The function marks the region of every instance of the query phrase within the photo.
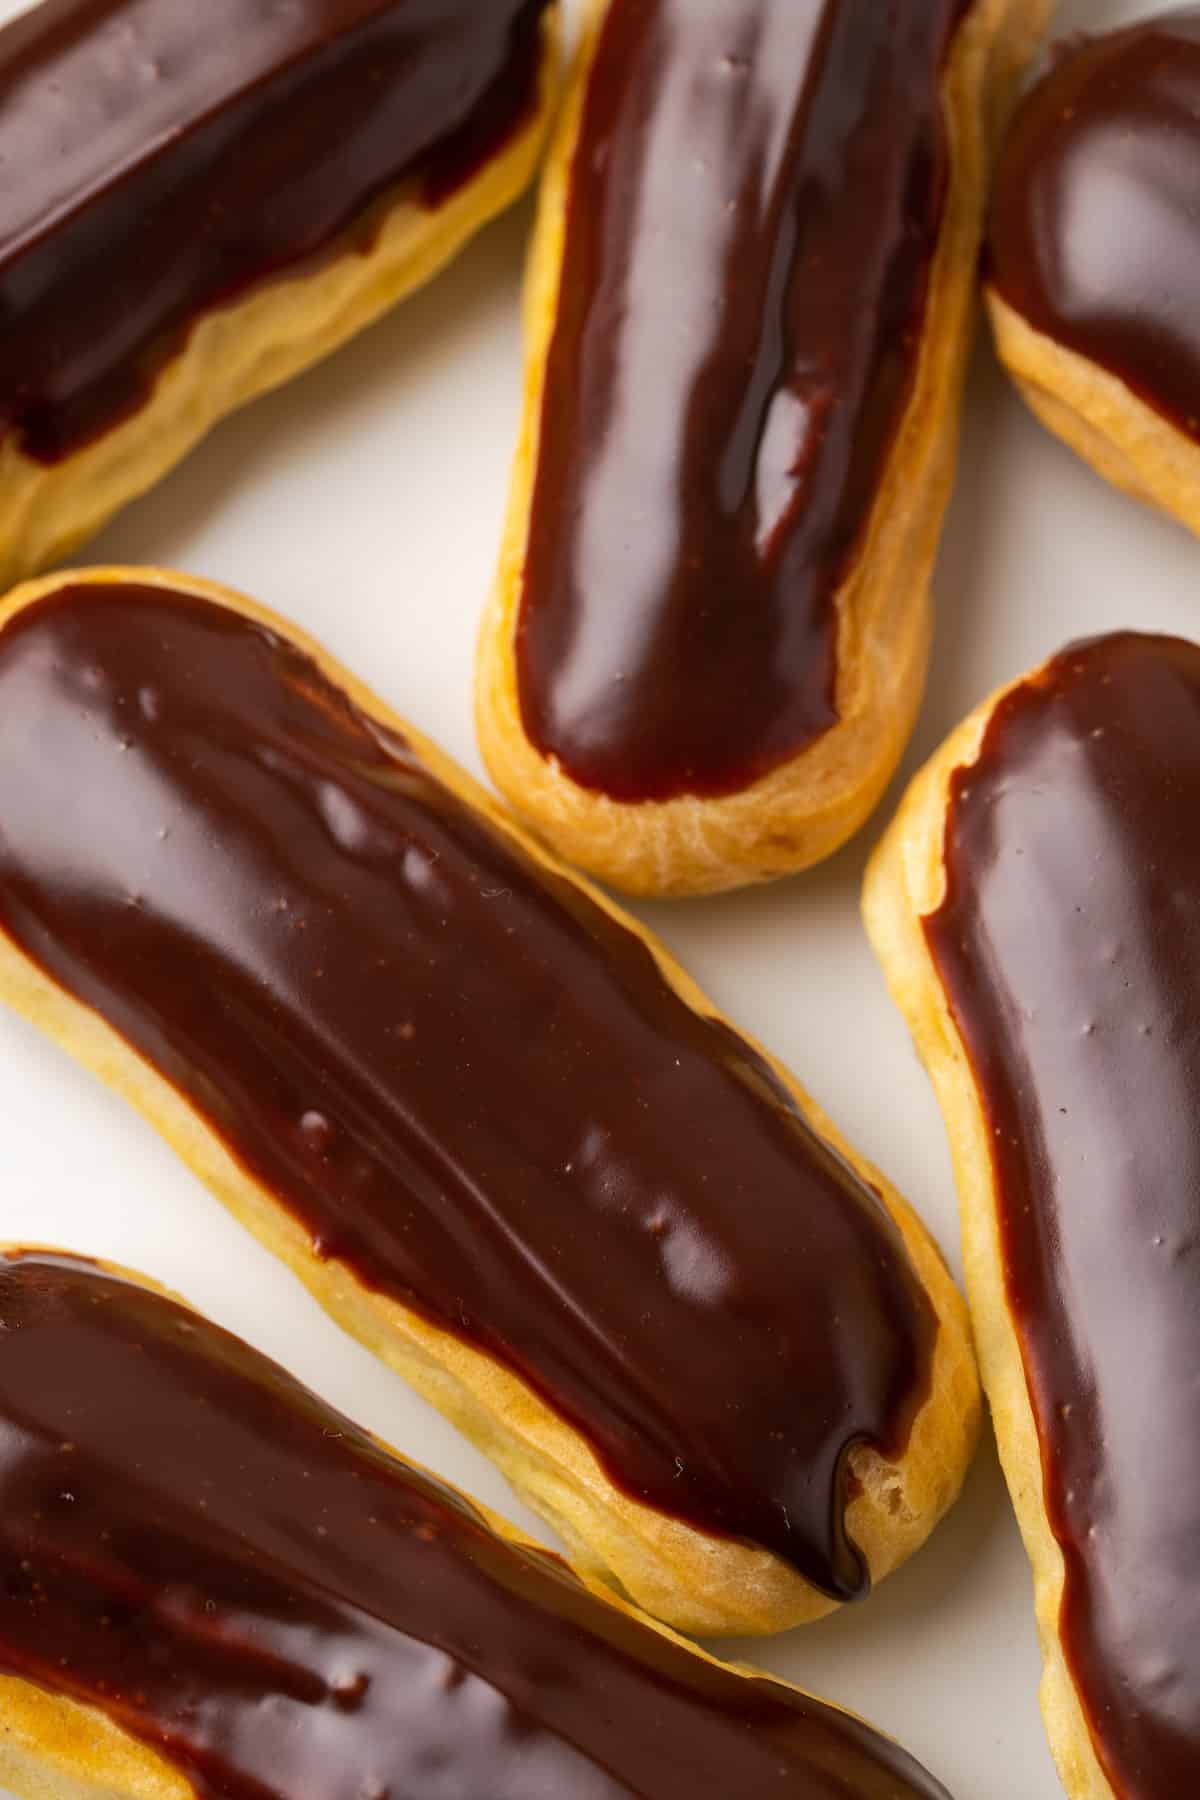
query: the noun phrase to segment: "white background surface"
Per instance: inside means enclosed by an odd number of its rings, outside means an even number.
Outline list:
[[[312,375],[228,422],[161,488],[121,517],[92,548],[91,559],[169,564],[240,587],[313,631],[390,702],[474,769],[470,677],[478,612],[492,572],[519,399],[518,290],[529,211],[524,207],[494,227],[437,283]],[[0,1239],[56,1243],[142,1267],[294,1370],[330,1400],[528,1528],[538,1530],[481,1456],[327,1320],[292,1279],[236,1225],[135,1117],[22,1023],[0,1014]],[[1180,531],[1112,492],[1032,423],[981,344],[973,375],[961,474],[936,583],[937,637],[927,701],[904,771],[911,772],[976,700],[1071,637],[1121,626],[1200,632],[1200,549]],[[1036,1712],[1039,1667],[1025,1563],[990,1441],[971,1475],[963,1502],[922,1553],[863,1606],[766,1645],[736,1646],[765,1666],[866,1715],[901,1738],[962,1800],[1054,1800],[1060,1793]],[[856,908],[864,858],[895,803],[898,788],[855,843],[830,863],[794,881],[713,901],[641,909],[723,1008],[784,1058],[851,1137],[913,1200],[958,1266],[954,1197],[939,1114],[865,942]],[[1058,28],[1102,28],[1147,10],[1130,0],[1066,0]],[[0,0],[0,19],[24,9],[18,0]]]

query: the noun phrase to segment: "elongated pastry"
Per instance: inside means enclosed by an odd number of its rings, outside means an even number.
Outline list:
[[[1200,1791],[1200,1613],[1194,1567],[1200,1524],[1200,851],[1200,646],[1131,632],[1076,645],[983,705],[950,739],[912,786],[868,874],[867,926],[938,1091],[948,1125],[962,1203],[969,1298],[1002,1458],[1034,1569],[1045,1669],[1043,1706],[1054,1753],[1071,1800],[1177,1800]]]
[[[314,363],[438,270],[480,225],[514,199],[534,170],[553,94],[555,0],[61,0],[44,0],[0,33],[0,586],[64,556],[164,473],[224,414]]]
[[[976,1432],[977,1388],[961,1303],[930,1239],[900,1198],[839,1140],[787,1073],[721,1019],[648,934],[526,842],[467,778],[298,633],[227,592],[177,575],[115,570],[52,578],[17,592],[0,612],[0,993],[138,1105],[231,1209],[298,1273],[332,1314],[461,1426],[593,1568],[606,1570],[655,1615],[702,1632],[775,1630],[857,1597],[918,1545],[957,1492]]]
[[[708,892],[802,868],[829,854],[865,820],[891,776],[918,707],[927,656],[929,578],[952,474],[987,174],[988,116],[1036,39],[1046,0],[928,0],[904,8],[866,0],[598,0],[546,175],[528,281],[526,407],[500,570],[480,642],[477,707],[481,746],[495,780],[519,812],[566,857],[628,891],[651,894]]]
[[[1200,226],[1194,198],[1200,187],[1200,6],[1187,6],[1067,48],[1019,109],[999,167],[989,238],[986,297],[1000,354],[1038,417],[1111,482],[1200,530]]]
[[[722,1665],[595,1589],[563,1562],[430,1475],[401,1461],[263,1357],[138,1277],[42,1250],[0,1256],[0,1727],[0,1782],[28,1800],[370,1800],[825,1800],[948,1800],[947,1792],[898,1747],[855,1718],[756,1672]]]

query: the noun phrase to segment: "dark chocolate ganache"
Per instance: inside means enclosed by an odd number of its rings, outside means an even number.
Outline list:
[[[66,1258],[31,1252],[0,1263],[0,1670],[96,1708],[179,1770],[202,1800],[699,1800],[947,1800],[946,1792],[906,1754],[858,1721],[766,1678],[746,1678],[704,1660],[591,1595],[556,1556],[503,1543],[460,1496],[396,1460],[263,1356],[175,1302]]]
[[[1177,428],[1200,440],[1200,12],[1194,5],[1067,48],[1017,114],[998,172],[991,223],[988,274],[1000,296],[1035,329],[1113,374]]]
[[[33,11],[0,30],[0,420],[30,457],[54,463],[138,409],[199,315],[323,252],[366,253],[373,245],[386,199],[404,182],[431,205],[469,176],[510,137],[535,103],[543,0],[43,0]]]
[[[935,1317],[881,1201],[808,1125],[764,1061],[733,1030],[684,1004],[641,939],[567,880],[543,871],[281,637],[225,607],[159,589],[68,587],[16,616],[0,634],[0,928],[60,985],[97,1011],[208,1120],[239,1160],[310,1232],[314,1250],[514,1369],[582,1432],[622,1488],[679,1519],[771,1549],[838,1598],[863,1593],[867,1575],[844,1530],[849,1448],[864,1441],[899,1455],[928,1387]]]
[[[517,641],[520,707],[528,737],[580,784],[627,802],[732,792],[784,762],[836,723],[836,595],[860,541],[912,386],[949,176],[940,80],[955,27],[970,0],[788,0],[613,0],[600,36],[569,181],[564,275],[549,360]]]
[[[988,724],[978,762],[954,775],[946,833],[947,898],[924,928],[970,1059],[990,1128],[1006,1282],[1040,1438],[1046,1508],[1067,1567],[1060,1631],[1101,1762],[1120,1800],[1175,1800],[1200,1790],[1200,1194],[1200,646],[1175,639],[1124,633],[1074,647],[1002,700]]]

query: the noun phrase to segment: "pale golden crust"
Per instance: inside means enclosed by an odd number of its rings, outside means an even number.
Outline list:
[[[997,352],[1036,417],[1105,479],[1140,501],[1158,508],[1200,534],[1200,444],[1139,398],[1119,377],[1034,328],[989,283],[984,292]]]
[[[117,1727],[99,1711],[16,1678],[0,1677],[0,1784],[22,1800],[195,1800],[195,1789],[187,1779],[139,1741]],[[581,1569],[575,1571],[596,1597],[703,1661],[748,1679],[761,1678],[760,1672],[745,1664],[723,1663],[637,1610]],[[463,1499],[503,1541],[518,1548],[540,1548],[533,1539],[465,1494]],[[176,1300],[180,1298],[146,1276],[117,1265],[97,1263],[105,1272]],[[383,1442],[380,1446],[406,1468],[431,1473]],[[776,1677],[769,1678],[779,1687],[793,1686]],[[0,1245],[0,1256],[14,1253]]]
[[[805,751],[758,782],[728,797],[630,805],[584,789],[535,749],[524,730],[517,684],[515,642],[539,445],[545,372],[561,285],[570,168],[579,133],[588,71],[608,0],[592,0],[588,30],[544,173],[527,285],[525,407],[498,575],[479,638],[476,713],[481,749],[495,782],[521,815],[565,857],[630,894],[705,894],[802,869],[833,853],[864,822],[885,791],[912,728],[924,683],[930,628],[928,589],[954,469],[961,395],[973,320],[976,263],[995,126],[1049,15],[1050,0],[977,0],[956,36],[943,84],[953,173],[913,394],[895,443],[854,571],[838,595],[838,724]]]
[[[1005,1475],[1033,1570],[1037,1619],[1044,1663],[1041,1704],[1053,1753],[1070,1800],[1117,1800],[1098,1761],[1058,1631],[1066,1569],[1045,1507],[1040,1446],[1018,1338],[1004,1282],[990,1136],[978,1087],[920,921],[939,907],[945,895],[944,832],[951,780],[957,769],[974,764],[992,711],[1010,689],[1005,687],[978,708],[951,736],[913,782],[869,866],[864,893],[864,920],[894,999],[905,1018],[933,1084],[946,1122],[960,1201],[964,1260],[973,1331]]]
[[[537,167],[558,93],[557,0],[544,26],[544,51],[537,104],[527,123],[471,180],[433,210],[402,196],[384,219],[372,251],[319,262],[305,272],[261,285],[238,303],[203,314],[158,380],[152,396],[136,413],[62,461],[47,467],[24,456],[12,433],[0,441],[0,589],[68,557],[126,504],[159,481],[221,418],[314,365],[438,273],[482,226],[509,206],[526,189]]]
[[[360,1286],[346,1266],[314,1257],[308,1237],[285,1209],[238,1166],[203,1120],[95,1014],[68,996],[0,933],[0,995],[139,1109],[235,1216],[291,1268],[335,1319],[426,1397],[499,1465],[517,1491],[560,1533],[581,1565],[616,1582],[644,1609],[698,1635],[768,1633],[821,1616],[834,1604],[768,1551],[708,1536],[626,1496],[607,1477],[586,1441],[508,1370],[453,1336]],[[877,1582],[914,1551],[956,1497],[978,1435],[979,1395],[963,1305],[929,1233],[894,1189],[849,1146],[782,1065],[761,1051],[814,1126],[879,1190],[895,1219],[939,1319],[930,1396],[918,1414],[906,1455],[895,1465],[864,1449],[854,1454],[863,1489],[848,1509],[847,1523]],[[364,711],[403,734],[446,786],[520,844],[542,867],[579,881],[511,822],[481,788],[297,629],[238,595],[206,582],[164,571],[112,569],[71,574],[72,584],[135,581],[199,594],[267,623],[309,653]],[[646,942],[670,984],[697,1010],[716,1012],[698,988],[648,932],[590,884],[580,882],[596,902]],[[0,630],[17,612],[62,583],[54,576],[22,587],[0,606]]]

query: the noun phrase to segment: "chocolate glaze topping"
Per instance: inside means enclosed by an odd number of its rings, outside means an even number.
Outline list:
[[[225,607],[156,589],[68,588],[18,615],[0,634],[0,926],[62,986],[98,1011],[207,1118],[238,1158],[311,1233],[314,1249],[518,1371],[585,1435],[622,1487],[678,1518],[773,1549],[834,1596],[860,1595],[867,1575],[844,1530],[849,1447],[864,1440],[898,1456],[928,1385],[935,1318],[881,1201],[808,1126],[765,1062],[728,1027],[693,1012],[666,982],[646,945],[565,879],[546,873],[439,782],[406,745],[364,716],[295,647]]]
[[[0,30],[0,426],[17,431],[22,450],[45,463],[64,457],[138,408],[200,314],[321,253],[364,254],[372,247],[384,205],[404,181],[432,204],[474,172],[527,115],[536,91],[540,21],[549,0],[128,0],[43,0],[32,12]]]
[[[997,177],[990,236],[989,275],[1001,296],[1035,328],[1124,381],[1138,396],[1188,435],[1200,439],[1200,222],[1195,203],[1200,187],[1200,8],[1192,6],[1080,44],[1063,55],[1018,112]]]
[[[1125,634],[1075,646],[1002,700],[988,725],[978,763],[955,774],[946,831],[947,897],[925,929],[975,1073],[992,1134],[1005,1274],[1041,1442],[1046,1506],[1067,1567],[1061,1633],[1100,1759],[1121,1800],[1174,1800],[1200,1790],[1200,1593],[1195,1576],[1200,1523],[1200,843],[1200,647],[1175,639]]]
[[[786,761],[837,722],[835,596],[862,536],[912,383],[949,168],[939,84],[953,29],[970,0],[923,0],[917,7],[841,0],[613,0],[600,37],[570,181],[565,270],[549,364],[517,646],[520,704],[529,739],[579,783],[627,802],[732,792]]]
[[[589,1594],[556,1556],[503,1544],[458,1495],[395,1460],[265,1358],[176,1303],[67,1259],[30,1252],[0,1266],[0,1669],[97,1708],[180,1771],[204,1800],[678,1800],[949,1800],[910,1757],[858,1721],[764,1678],[746,1679],[697,1657]]]

